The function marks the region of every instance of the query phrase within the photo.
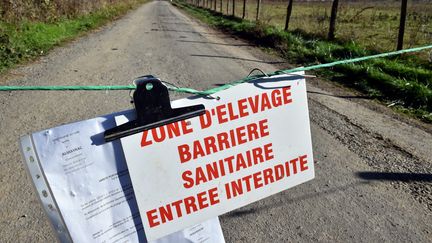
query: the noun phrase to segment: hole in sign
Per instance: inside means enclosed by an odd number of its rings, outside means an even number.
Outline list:
[[[146,90],[148,90],[148,91],[153,89],[153,84],[151,83],[147,83],[146,86]]]

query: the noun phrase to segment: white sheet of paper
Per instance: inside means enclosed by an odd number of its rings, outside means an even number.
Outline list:
[[[75,242],[147,242],[143,229],[132,186],[122,150],[119,141],[108,143],[103,143],[103,131],[115,126],[114,116],[118,113],[69,124],[37,132],[32,135],[33,142],[42,169],[56,203],[72,239]],[[188,230],[176,232],[154,242],[210,242],[215,243],[224,242],[222,231],[218,219],[214,218],[194,226],[200,229],[196,234],[191,234]],[[128,116],[133,116],[133,112],[128,111],[120,113]]]
[[[121,140],[147,237],[152,240],[207,219],[217,216],[305,182],[314,178],[314,169],[305,80],[302,76],[280,75],[241,84],[214,94],[221,99],[202,98],[193,98],[183,99],[172,102],[172,107],[181,107],[204,103],[208,115],[193,118],[122,138]],[[129,120],[123,116],[115,117],[118,125]]]

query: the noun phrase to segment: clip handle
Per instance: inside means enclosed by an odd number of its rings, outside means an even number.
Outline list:
[[[205,113],[205,108],[202,104],[191,106],[172,109],[171,106],[167,87],[157,78],[150,75],[138,78],[134,81],[137,87],[133,97],[136,113],[136,120],[131,121],[121,125],[105,131],[104,136],[105,141],[108,142],[127,136],[131,135],[175,122],[202,115]]]

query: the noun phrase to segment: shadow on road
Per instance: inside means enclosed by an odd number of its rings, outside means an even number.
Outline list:
[[[169,22],[161,21],[160,24],[164,24],[171,25],[169,24],[174,25],[181,25],[190,26],[191,24],[192,23],[180,22]],[[156,24],[158,23],[154,23],[152,24]]]
[[[359,177],[359,178],[367,180],[373,180],[392,181],[413,182],[432,182],[432,174],[422,173],[409,173],[387,172],[359,172],[355,174]]]
[[[263,210],[276,208],[280,207],[285,206],[292,203],[310,199],[322,196],[327,196],[331,194],[344,191],[357,186],[368,185],[369,182],[360,181],[354,183],[348,184],[344,186],[337,187],[326,190],[318,191],[320,192],[306,194],[298,197],[293,198],[289,198],[288,196],[281,195],[282,199],[274,204],[272,200],[271,203],[263,202],[266,204],[257,206],[256,207],[254,203],[250,206],[246,206],[245,208],[241,208],[233,211],[226,214],[227,217],[239,217],[245,215],[251,214]],[[286,191],[281,193],[288,193]]]
[[[219,38],[230,38],[228,37],[224,37],[223,34],[216,33],[202,32],[194,31],[182,30],[164,29],[152,28],[151,31],[171,32],[185,33],[189,33],[201,35],[207,35],[222,36]]]
[[[233,44],[223,43],[219,43],[203,41],[198,41],[182,40],[178,40],[178,42],[191,43],[205,44],[218,45],[228,46],[245,47],[255,47],[255,45],[249,44]]]
[[[226,56],[210,55],[192,54],[189,56],[196,57],[214,58],[230,59],[243,61],[252,62],[260,63],[271,64],[279,64],[288,63],[286,62],[282,62],[266,61],[251,59],[242,58],[238,57]]]
[[[354,96],[342,96],[329,94],[320,92],[312,91],[307,91],[308,94],[315,94],[327,96],[340,98],[351,99],[372,99],[375,97],[371,96],[364,95]]]

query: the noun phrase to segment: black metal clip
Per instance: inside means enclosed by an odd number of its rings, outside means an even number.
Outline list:
[[[205,108],[203,104],[191,106],[172,109],[170,103],[167,87],[156,77],[149,75],[138,78],[136,81],[135,79],[136,89],[133,96],[137,119],[105,131],[104,136],[105,141],[108,142],[127,136],[171,123],[183,120],[204,114],[205,112]]]

